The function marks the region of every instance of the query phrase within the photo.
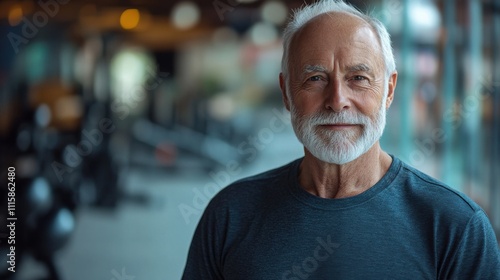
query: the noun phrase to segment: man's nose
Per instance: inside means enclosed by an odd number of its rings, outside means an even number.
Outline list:
[[[325,107],[327,110],[331,110],[338,113],[339,112],[350,108],[350,102],[347,93],[347,89],[343,86],[341,82],[336,81],[329,86],[325,88],[326,92],[325,93]]]

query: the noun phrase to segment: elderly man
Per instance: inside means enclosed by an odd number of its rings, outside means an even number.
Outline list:
[[[321,1],[297,11],[284,32],[284,52],[279,80],[285,106],[291,113],[295,133],[304,146],[305,156],[282,167],[231,184],[212,199],[198,225],[191,246],[183,279],[461,279],[500,279],[500,252],[492,227],[484,211],[466,196],[409,166],[382,150],[379,143],[385,124],[386,110],[393,101],[397,78],[389,35],[381,23],[341,1]]]

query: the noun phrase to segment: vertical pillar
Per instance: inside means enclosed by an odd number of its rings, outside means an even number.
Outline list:
[[[465,168],[466,182],[464,191],[467,193],[473,192],[473,186],[480,186],[484,183],[481,179],[479,167],[482,165],[481,158],[484,155],[481,143],[483,138],[482,136],[483,132],[481,124],[482,108],[482,99],[480,94],[482,89],[483,77],[483,53],[482,49],[483,45],[482,30],[482,5],[480,0],[469,0],[469,34],[468,47],[469,53],[466,74],[468,78],[466,85],[466,95],[462,105],[464,118],[464,127],[466,138],[459,144],[463,145],[465,153]]]
[[[456,13],[455,0],[444,0],[444,14],[446,33],[446,39],[444,48],[443,67],[443,76],[442,92],[443,96],[442,100],[443,107],[443,111],[446,111],[453,107],[454,103],[454,96],[456,92],[456,80],[455,45],[455,27],[456,23],[455,16]],[[454,134],[453,123],[443,117],[442,120],[442,127],[446,136],[447,141],[443,145],[443,158],[441,179],[446,183],[453,185],[453,187],[460,187],[455,185],[452,183],[453,165],[453,150]]]
[[[414,91],[415,72],[413,68],[415,67],[414,58],[413,36],[410,19],[410,0],[404,0],[403,3],[402,21],[401,44],[401,64],[402,64],[399,81],[401,85],[401,91],[399,96],[401,104],[400,113],[400,154],[408,159],[412,151],[413,130],[412,115],[412,98]]]
[[[491,93],[492,93],[493,108],[492,147],[490,162],[491,166],[490,195],[491,215],[492,223],[497,232],[497,237],[500,243],[500,160],[500,55],[498,51],[500,47],[500,0],[497,0],[494,4],[493,15],[492,42],[492,50],[493,72]]]

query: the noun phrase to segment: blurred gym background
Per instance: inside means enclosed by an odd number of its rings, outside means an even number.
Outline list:
[[[194,229],[208,200],[229,182],[281,165],[301,156],[303,152],[289,124],[289,117],[283,108],[278,83],[282,50],[280,36],[290,10],[302,6],[303,0],[286,1],[218,0],[211,1],[97,0],[0,1],[0,157],[2,225],[7,215],[7,172],[9,165],[16,168],[16,274],[7,272],[7,227],[0,228],[1,279],[14,275],[16,279],[180,279]],[[486,210],[497,232],[500,226],[500,0],[385,0],[371,1],[348,1],[363,11],[371,11],[386,24],[392,35],[399,75],[395,101],[389,111],[388,122],[381,144],[387,151],[472,197]]]

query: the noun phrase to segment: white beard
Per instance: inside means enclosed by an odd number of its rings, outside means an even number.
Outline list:
[[[363,114],[350,111],[342,111],[339,113],[322,112],[308,116],[303,117],[299,115],[292,103],[291,110],[292,124],[296,135],[299,140],[313,156],[325,162],[341,165],[354,160],[368,151],[381,137],[386,123],[386,106],[387,95],[385,94],[379,109],[373,120],[369,117]],[[343,131],[336,131],[319,128],[319,125],[336,123],[351,124],[360,124],[362,129],[361,136],[354,128]]]

